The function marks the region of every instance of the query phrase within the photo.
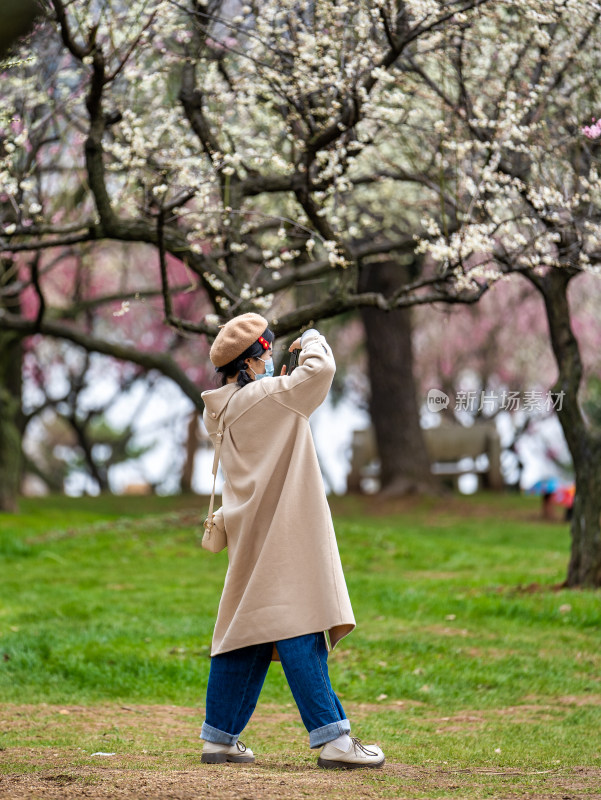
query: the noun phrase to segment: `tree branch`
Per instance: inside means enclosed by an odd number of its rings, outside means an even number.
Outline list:
[[[161,289],[152,290],[138,291],[138,290],[118,292],[110,295],[105,295],[86,300],[81,300],[73,302],[68,308],[57,310],[56,315],[51,308],[48,316],[63,320],[70,319],[76,319],[80,313],[85,313],[101,306],[121,301],[132,300],[141,300],[155,298],[162,295]],[[170,288],[171,295],[181,294],[190,291],[190,284],[185,285],[180,285]],[[207,327],[207,331],[210,335],[211,330]]]
[[[0,252],[13,253],[42,250],[54,247],[60,247],[92,241],[98,238],[92,228],[88,232],[73,236],[67,236],[56,239],[9,243],[5,242],[0,243]]]
[[[317,151],[328,146],[359,121],[361,104],[358,98],[358,91],[359,87],[368,94],[377,82],[377,78],[373,76],[373,69],[370,68],[365,77],[361,79],[342,103],[343,109],[336,119],[307,142],[307,151],[313,157]],[[410,30],[406,23],[401,33],[394,38],[394,43],[378,63],[373,67],[387,69],[396,63],[407,46],[417,38],[444,26],[455,14],[467,12],[487,3],[492,0],[470,0],[466,2],[459,2],[451,4],[462,7],[452,9],[428,25],[419,25]]]
[[[205,152],[218,173],[222,170],[214,162],[214,155],[222,150],[204,114],[203,107],[203,93],[196,88],[196,64],[190,60],[183,65],[181,86],[179,97],[190,125],[198,138]]]
[[[39,332],[46,308],[45,298],[40,285],[39,276],[39,268],[40,254],[37,252],[31,263],[31,279],[38,298],[39,305],[35,321],[35,329]]]
[[[165,249],[164,238],[164,213],[162,209],[159,212],[157,220],[157,231],[161,288],[161,292],[163,300],[164,315],[168,324],[172,324],[173,320],[173,314],[172,299],[169,287]]]
[[[103,54],[99,49],[95,49],[93,55],[93,66],[90,84],[86,102],[90,123],[84,149],[85,153],[85,160],[89,183],[95,202],[99,217],[104,226],[110,230],[115,220],[115,216],[110,200],[106,185],[103,157],[103,139],[105,124],[102,106],[103,89],[105,84],[105,62]]]
[[[56,16],[61,36],[63,43],[69,52],[76,58],[81,61],[84,57],[92,52],[97,26],[91,29],[90,34],[90,40],[86,46],[80,46],[75,41],[69,27],[65,10],[62,0],[51,0]]]
[[[332,266],[328,259],[319,259],[296,267],[277,281],[269,275],[260,282],[265,294],[269,294],[281,291],[297,283],[313,279],[332,272]],[[354,262],[367,256],[384,253],[399,253],[408,254],[413,252],[415,248],[414,238],[404,237],[396,241],[387,240],[364,243],[349,248]]]
[[[137,364],[146,370],[156,370],[176,383],[197,408],[202,409],[204,405],[199,388],[188,378],[185,372],[174,360],[163,354],[144,352],[132,347],[100,339],[56,322],[43,320],[37,330],[35,322],[0,311],[0,330],[11,330],[24,337],[39,333],[43,335],[66,340],[78,345],[88,352],[97,352],[124,361]],[[211,329],[212,336],[217,335],[217,330]]]
[[[472,304],[477,302],[490,287],[488,283],[474,284],[478,287],[471,293],[465,292],[454,294],[451,287],[447,290],[434,291],[420,295],[414,293],[417,284],[404,286],[393,296],[389,298],[377,292],[367,292],[347,295],[333,294],[320,302],[299,308],[274,320],[270,326],[278,336],[296,331],[318,319],[326,319],[360,307],[374,307],[384,311],[438,302],[449,304]],[[443,278],[424,280],[423,285],[445,284]]]

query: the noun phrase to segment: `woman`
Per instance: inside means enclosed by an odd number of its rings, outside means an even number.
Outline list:
[[[254,754],[237,740],[255,708],[271,660],[280,660],[309,736],[310,748],[323,747],[317,764],[327,768],[378,767],[385,759],[378,746],[365,747],[349,736],[350,724],[330,683],[327,667],[328,635],[332,647],[356,627],[309,425],[308,418],[327,396],[335,370],[334,356],[322,335],[308,329],[289,349],[301,348],[298,367],[292,374],[273,377],[272,344],[274,337],[262,315],[250,313],[233,318],[221,329],[210,350],[210,360],[223,378],[223,387],[203,393],[205,425],[214,443],[221,424],[223,432],[220,457],[224,477],[223,506],[215,513],[214,524],[226,531],[229,563],[214,632],[206,705],[206,718],[200,735],[203,740],[203,763],[254,762]]]

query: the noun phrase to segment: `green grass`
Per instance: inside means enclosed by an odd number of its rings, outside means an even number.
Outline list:
[[[568,524],[539,520],[539,500],[508,495],[481,495],[449,501],[421,500],[406,504],[395,514],[369,502],[341,498],[333,503],[339,546],[358,627],[330,656],[332,681],[363,739],[381,741],[390,757],[411,764],[494,767],[553,768],[559,763],[601,767],[601,593],[552,589],[564,579],[569,549]],[[22,501],[21,515],[0,515],[0,701],[9,704],[166,704],[197,707],[203,705],[212,630],[227,562],[226,554],[214,556],[200,549],[200,498],[52,498]],[[74,732],[47,733],[30,726],[27,734],[10,728],[0,731],[0,749],[34,741],[41,746],[75,746]],[[259,707],[288,709],[292,699],[279,665],[272,665]],[[256,741],[265,748],[274,747],[287,723],[256,727]],[[141,740],[128,734],[112,746],[132,753]],[[87,747],[101,749],[99,741],[83,737]],[[292,721],[293,730],[303,736],[300,721]],[[535,582],[541,590],[523,590]],[[297,759],[313,758],[309,750]],[[10,769],[26,769],[14,761]]]

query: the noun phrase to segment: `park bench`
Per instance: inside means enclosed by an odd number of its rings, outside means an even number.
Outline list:
[[[440,475],[443,481],[450,482],[457,489],[460,476],[466,474],[475,474],[478,478],[479,488],[501,490],[504,486],[500,463],[501,447],[499,435],[494,422],[476,422],[470,428],[457,423],[441,423],[439,427],[427,428],[422,431],[429,456],[433,474]],[[377,447],[373,427],[369,428],[353,432],[350,470],[347,480],[347,491],[351,493],[377,491],[379,471]]]

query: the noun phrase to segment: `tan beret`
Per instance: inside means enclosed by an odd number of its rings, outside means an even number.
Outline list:
[[[221,367],[227,364],[239,356],[263,334],[268,326],[267,320],[257,313],[245,313],[230,320],[222,327],[213,344],[210,351],[210,359],[215,367]]]

